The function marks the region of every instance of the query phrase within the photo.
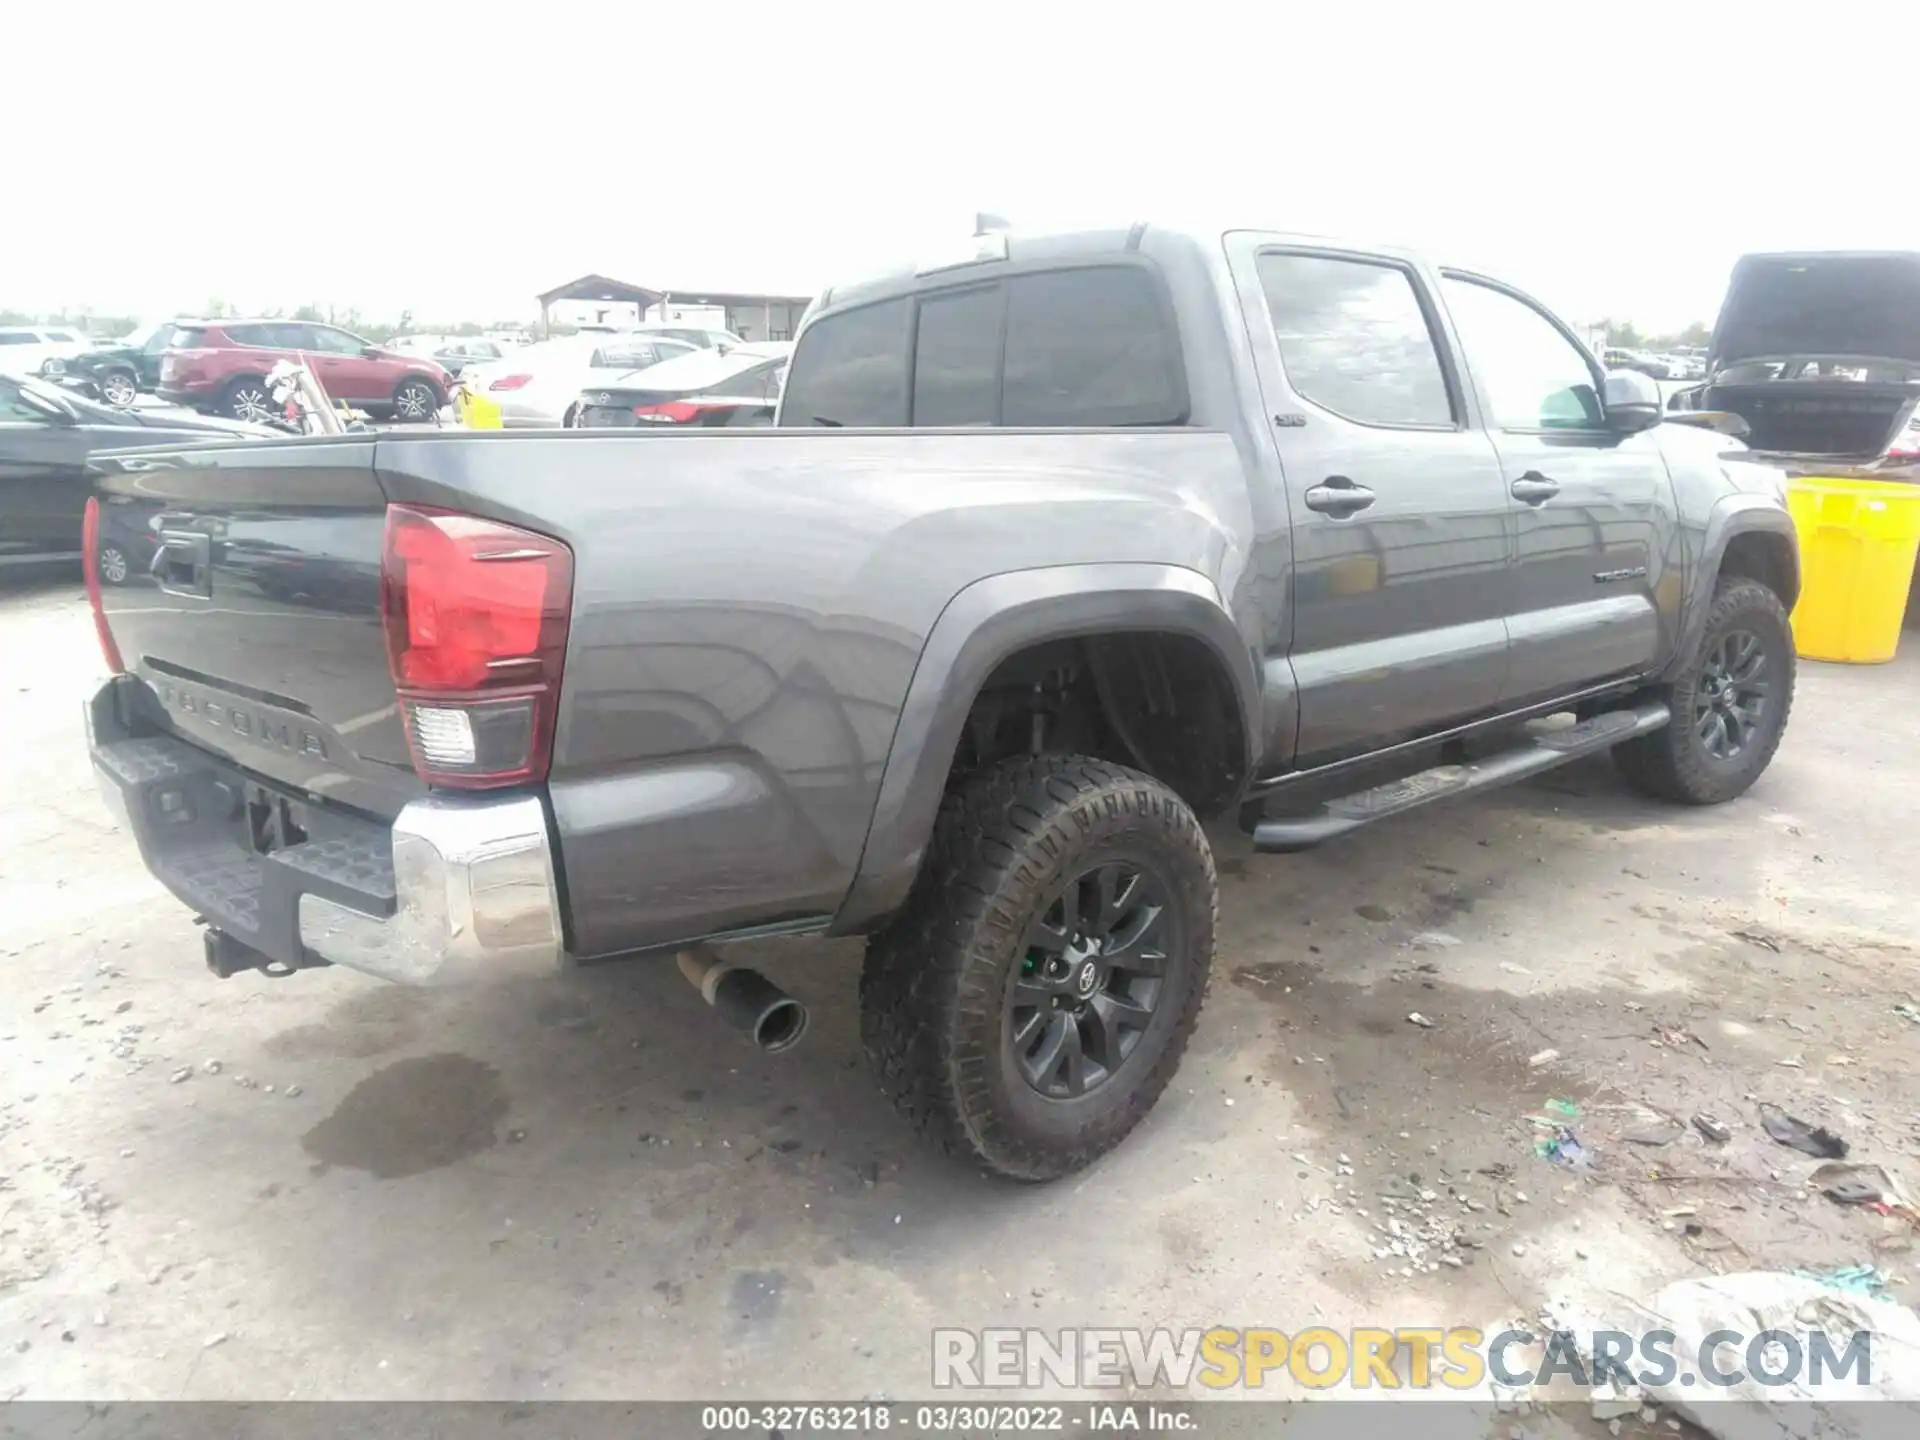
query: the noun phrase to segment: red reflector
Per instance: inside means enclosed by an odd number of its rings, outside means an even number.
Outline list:
[[[116,674],[124,673],[124,664],[105,617],[99,568],[99,539],[100,509],[98,496],[89,496],[85,504],[82,530],[83,564],[85,586],[103,658],[111,671]]]
[[[399,695],[416,768],[427,783],[474,788],[543,779],[548,769],[571,604],[572,553],[564,544],[545,536],[474,516],[400,505],[388,506],[382,565],[382,609],[393,681]]]
[[[489,391],[510,391],[522,388],[528,384],[532,378],[531,374],[510,374],[491,381],[488,387]]]
[[[703,413],[704,407],[684,401],[670,401],[657,404],[636,406],[633,412],[637,419],[659,423],[687,423],[696,419]]]

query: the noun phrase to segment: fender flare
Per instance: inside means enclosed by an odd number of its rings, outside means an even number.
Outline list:
[[[1727,548],[1734,539],[1745,534],[1767,534],[1785,537],[1793,568],[1796,594],[1800,583],[1799,557],[1796,528],[1790,514],[1777,499],[1763,494],[1743,492],[1722,497],[1709,512],[1700,534],[1699,551],[1674,654],[1658,678],[1664,681],[1674,680],[1690,661],[1698,645]]]
[[[858,871],[832,928],[836,934],[866,930],[904,903],[926,850],[968,712],[991,672],[1008,656],[1038,643],[1118,630],[1149,630],[1185,634],[1208,645],[1230,676],[1240,711],[1246,774],[1251,775],[1262,735],[1261,701],[1252,649],[1240,633],[1214,584],[1204,574],[1180,566],[1148,563],[1092,563],[1008,572],[978,580],[950,599],[929,633],[906,693],[886,760]]]

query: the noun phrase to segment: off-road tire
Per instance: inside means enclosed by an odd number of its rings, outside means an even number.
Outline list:
[[[1175,1072],[1197,1021],[1209,977],[1217,914],[1217,881],[1209,843],[1190,808],[1159,780],[1125,767],[1079,756],[1051,755],[1013,759],[955,786],[944,801],[919,877],[904,909],[868,946],[860,984],[862,1040],[882,1089],[914,1128],[948,1152],[995,1174],[1027,1181],[1051,1180],[1083,1167],[1120,1142],[1150,1110]],[[1049,1099],[1028,1088],[1015,1065],[1005,1032],[1009,992],[1028,930],[1064,880],[1110,858],[1150,867],[1162,882],[1183,941],[1170,949],[1164,990],[1136,1047],[1104,1083],[1072,1099]]]
[[[1692,805],[1720,804],[1744,793],[1768,767],[1785,732],[1793,698],[1796,658],[1787,610],[1777,595],[1762,583],[1739,575],[1719,578],[1697,647],[1680,679],[1649,693],[1669,704],[1673,720],[1660,729],[1619,744],[1612,753],[1620,770],[1632,786],[1655,798]],[[1748,630],[1762,641],[1776,683],[1759,737],[1731,760],[1719,760],[1708,752],[1694,726],[1695,700],[1703,666],[1719,638],[1734,630]]]

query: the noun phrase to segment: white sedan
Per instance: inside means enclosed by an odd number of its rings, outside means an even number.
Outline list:
[[[575,423],[581,391],[606,384],[620,376],[698,348],[682,340],[643,332],[613,332],[597,331],[550,339],[517,349],[497,362],[468,369],[461,381],[469,391],[499,406],[504,428],[552,428]]]
[[[20,377],[33,377],[58,373],[60,366],[49,367],[49,361],[64,362],[91,348],[93,343],[72,327],[57,326],[19,327],[0,327],[0,372]]]

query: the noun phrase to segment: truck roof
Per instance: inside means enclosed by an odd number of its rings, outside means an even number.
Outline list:
[[[996,232],[970,237],[943,253],[856,280],[823,288],[811,310],[814,314],[911,293],[963,278],[962,271],[988,271],[999,264],[1023,268],[1037,262],[1078,260],[1143,252],[1162,259],[1185,255],[1197,260],[1215,255],[1224,235],[1246,230],[1293,244],[1353,251],[1404,260],[1414,260],[1415,252],[1401,247],[1238,222],[1193,223],[1144,222],[1059,232]]]

